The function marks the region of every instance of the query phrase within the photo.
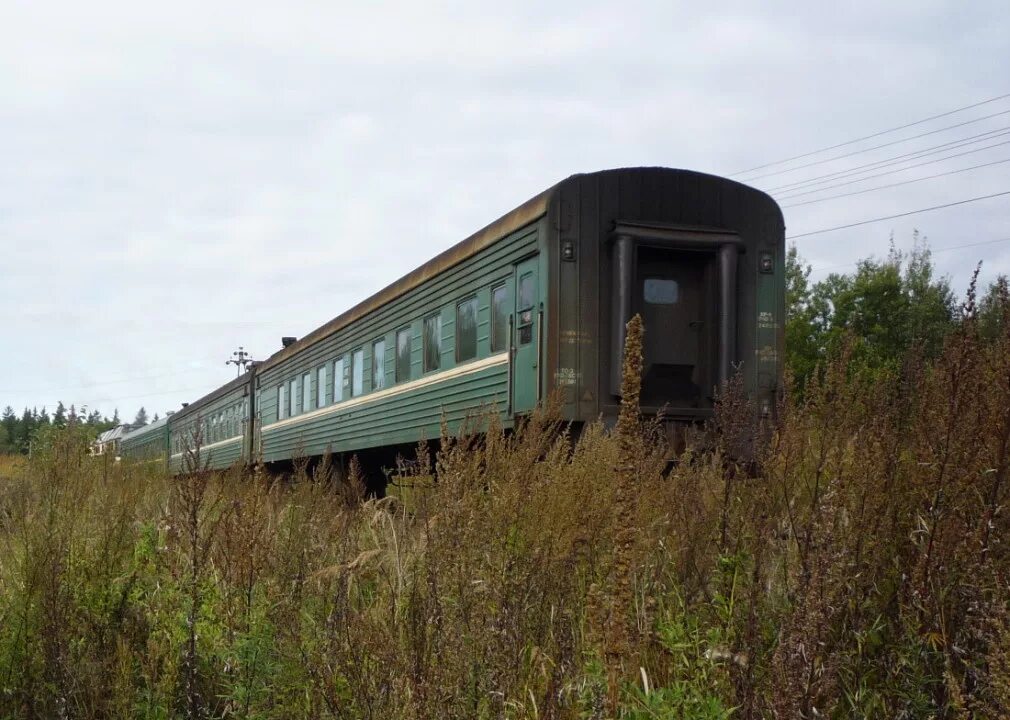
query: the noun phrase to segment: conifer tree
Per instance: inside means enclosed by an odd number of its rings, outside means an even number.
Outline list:
[[[35,421],[30,410],[26,407],[23,411],[21,419],[16,433],[15,443],[19,451],[26,453],[29,451],[31,441],[35,428]]]
[[[0,436],[3,442],[0,442],[0,452],[16,452],[15,438],[18,426],[18,419],[12,407],[8,405],[4,409],[0,421],[0,427],[4,428]]]
[[[54,414],[53,419],[53,424],[57,427],[65,427],[66,423],[66,409],[62,401],[60,401]]]

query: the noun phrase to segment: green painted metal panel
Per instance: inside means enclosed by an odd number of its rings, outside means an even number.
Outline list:
[[[120,456],[125,460],[133,462],[157,463],[164,467],[167,461],[167,449],[168,427],[167,422],[155,427],[145,428],[126,435],[120,443]]]
[[[516,413],[525,413],[533,409],[539,400],[542,340],[542,295],[539,280],[539,255],[520,262],[515,269],[515,301],[513,351],[512,410]]]
[[[182,413],[178,413],[169,418],[169,467],[172,472],[180,472],[188,469],[187,451],[198,450],[200,467],[222,469],[243,461],[243,450],[248,424],[246,396],[247,384],[236,384],[235,386],[208,400],[189,407]],[[197,423],[202,424],[198,430]]]
[[[467,412],[486,404],[497,403],[502,413],[507,407],[507,359],[503,354],[494,366],[432,386],[397,394],[395,403],[390,397],[363,406],[370,393],[373,344],[378,338],[385,338],[385,393],[405,384],[395,382],[395,332],[408,325],[411,329],[411,382],[465,369],[455,363],[455,303],[474,294],[478,299],[478,343],[476,363],[484,362],[490,355],[490,288],[506,279],[511,284],[516,262],[538,251],[539,223],[515,233],[421,285],[337,333],[263,372],[258,378],[257,398],[262,428],[262,460],[270,461],[321,454],[327,450],[343,452],[395,443],[412,443],[437,437],[443,410],[452,425],[458,425]],[[324,416],[293,421],[276,427],[276,386],[311,367],[346,356],[359,347],[364,350],[365,392],[360,398],[350,398],[348,382],[342,403],[325,408]],[[423,373],[422,322],[431,312],[439,312],[442,321],[439,371]],[[348,412],[337,408],[346,403],[355,403]],[[349,363],[345,362],[345,374],[350,375]]]
[[[412,443],[421,438],[433,439],[438,437],[443,415],[451,430],[456,430],[466,417],[496,410],[504,418],[507,382],[507,356],[500,355],[461,366],[399,387],[395,386],[372,398],[366,395],[355,401],[325,409],[323,413],[283,421],[263,428],[263,459],[268,462],[292,457],[317,455],[327,452],[343,452],[391,444]]]

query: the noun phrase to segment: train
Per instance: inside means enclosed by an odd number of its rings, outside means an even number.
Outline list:
[[[563,419],[575,425],[616,419],[620,404],[622,354],[627,320],[640,313],[645,327],[641,409],[673,426],[703,422],[713,415],[717,389],[737,373],[757,412],[772,414],[782,384],[785,306],[785,237],[782,211],[769,195],[728,178],[682,169],[639,167],[575,174],[548,188],[300,339],[284,338],[281,348],[240,375],[156,423],[124,436],[120,450],[123,458],[161,463],[173,475],[191,470],[186,451],[199,444],[201,466],[213,469],[257,463],[278,467],[299,458],[344,457],[414,445],[438,438],[444,422],[452,432],[476,412],[496,412],[503,427],[512,428],[552,394]]]

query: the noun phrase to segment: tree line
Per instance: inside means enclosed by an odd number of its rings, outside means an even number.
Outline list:
[[[117,408],[111,418],[95,410],[89,410],[82,406],[79,410],[72,404],[68,409],[61,400],[51,415],[46,408],[26,408],[19,414],[9,405],[5,407],[0,415],[0,454],[27,454],[31,451],[32,442],[39,433],[49,428],[56,427],[78,426],[85,432],[96,437],[103,432],[123,424]],[[140,427],[148,424],[148,414],[145,408],[141,406],[130,425],[134,427]],[[156,421],[160,418],[156,413],[152,421]]]
[[[970,304],[977,312],[982,340],[992,340],[998,334],[1000,319],[1000,298],[1007,296],[1007,277],[1000,276],[985,288],[976,288],[974,280],[961,299],[952,288],[949,278],[937,274],[930,250],[924,238],[915,232],[911,251],[899,251],[892,242],[887,257],[860,259],[852,272],[831,274],[815,283],[810,281],[812,270],[804,261],[795,246],[789,248],[786,260],[786,294],[787,316],[785,330],[786,368],[792,379],[792,387],[800,393],[829,356],[848,342],[851,355],[850,371],[870,375],[899,371],[912,354],[930,360],[938,355],[951,331],[960,323]]]

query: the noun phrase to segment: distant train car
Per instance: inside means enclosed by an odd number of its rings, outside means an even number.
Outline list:
[[[737,371],[757,407],[770,413],[782,374],[784,303],[784,224],[780,209],[768,195],[731,180],[690,171],[661,168],[630,168],[575,175],[546,190],[316,330],[256,365],[251,371],[173,414],[164,431],[169,468],[182,471],[185,449],[199,435],[203,462],[215,467],[259,460],[270,463],[331,453],[346,454],[437,438],[443,416],[452,428],[480,408],[495,408],[506,428],[556,391],[564,418],[576,423],[615,418],[620,404],[620,372],[625,323],[637,312],[645,322],[643,413],[660,412],[672,423],[696,422],[712,415],[715,389]]]
[[[123,435],[119,445],[120,456],[147,462],[154,462],[166,464],[168,456],[168,417],[165,417]]]

